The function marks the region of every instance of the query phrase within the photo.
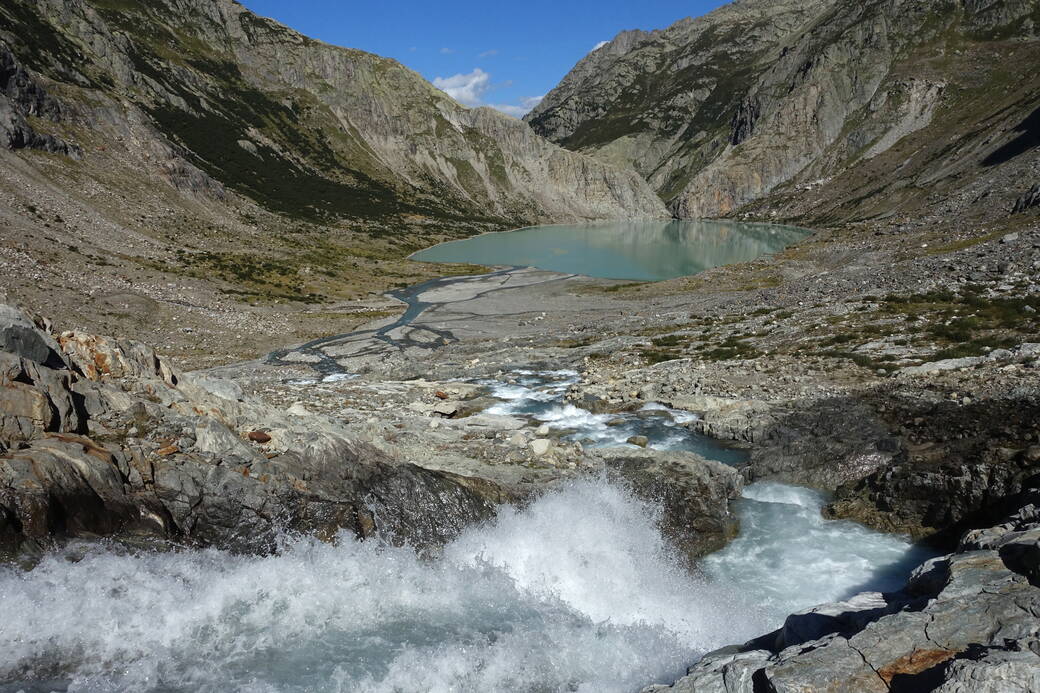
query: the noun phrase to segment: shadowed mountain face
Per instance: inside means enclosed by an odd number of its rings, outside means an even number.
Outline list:
[[[87,129],[68,138],[96,151],[130,127],[147,148],[161,148],[175,165],[165,174],[170,183],[195,193],[231,190],[275,213],[311,222],[326,223],[345,218],[385,224],[407,217],[501,222],[663,215],[661,204],[638,177],[560,149],[534,135],[522,123],[487,109],[467,110],[395,61],[314,41],[248,11],[230,0],[13,0],[0,9],[0,35],[4,42],[0,76],[20,71],[23,86],[40,76],[44,82],[30,89],[6,89],[5,111],[57,123],[71,119]],[[45,147],[27,136],[9,136],[10,145],[61,150],[60,145]],[[57,108],[41,109],[34,92],[50,91]],[[148,151],[127,154],[148,157]]]
[[[927,206],[930,192],[950,200],[984,176],[983,188],[999,191],[1001,211],[1019,190],[1003,190],[1036,155],[1034,113],[1040,102],[1040,40],[1040,6],[1027,0],[943,0],[936,2],[821,0],[742,0],[695,20],[684,20],[660,32],[627,32],[581,61],[526,119],[536,131],[564,146],[639,170],[680,218],[728,215],[760,200],[742,211],[778,213],[781,217],[828,222],[865,218]],[[985,168],[1006,163],[1015,170],[999,178]]]

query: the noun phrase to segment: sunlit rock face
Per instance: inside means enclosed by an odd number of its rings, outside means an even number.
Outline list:
[[[905,3],[894,0],[867,4],[846,0],[748,0],[730,3],[703,17],[683,20],[656,32],[623,32],[614,41],[586,56],[525,118],[535,131],[565,146],[641,172],[679,218],[717,217],[769,196],[772,205],[748,208],[748,212],[851,217],[858,211],[937,202],[918,195],[885,196],[878,192],[906,187],[887,182],[912,178],[922,189],[956,189],[985,174],[985,168],[1007,163],[1015,133],[993,139],[991,129],[957,125],[1000,120],[1002,128],[1022,131],[1036,103],[1010,95],[1035,76],[1024,66],[1036,63],[1036,3],[1008,0],[991,3]],[[973,145],[957,152],[941,150],[953,131]],[[1010,38],[1022,46],[1019,56],[999,53]],[[954,105],[962,91],[973,94],[968,110]],[[992,66],[993,73],[977,80],[979,60]],[[931,155],[907,161],[910,149],[928,149]],[[953,181],[955,170],[967,179]]]

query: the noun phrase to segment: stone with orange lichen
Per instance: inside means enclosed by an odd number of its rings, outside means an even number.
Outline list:
[[[957,655],[958,651],[943,649],[925,649],[915,651],[903,656],[878,670],[878,674],[887,684],[891,684],[894,678],[901,675],[916,675],[951,659]]]

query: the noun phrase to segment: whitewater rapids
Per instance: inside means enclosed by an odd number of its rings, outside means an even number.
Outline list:
[[[278,553],[262,557],[235,555],[213,549],[130,553],[108,544],[79,544],[48,555],[31,571],[0,564],[0,691],[188,691],[426,693],[483,691],[623,693],[678,678],[702,653],[771,631],[782,624],[785,614],[868,589],[894,589],[923,556],[900,538],[821,518],[822,494],[769,482],[749,486],[737,504],[742,534],[725,549],[703,560],[694,575],[682,568],[658,529],[660,509],[601,477],[571,482],[519,509],[505,506],[491,524],[467,529],[435,559],[421,558],[412,550],[342,535],[331,545],[308,538],[287,539]],[[517,371],[514,383],[488,383],[501,403],[490,412],[528,417],[591,445],[624,445],[631,434],[648,435],[652,448],[693,450],[722,460],[733,453],[685,429],[690,414],[668,410],[668,416],[596,415],[562,401],[577,373]]]
[[[846,523],[829,523],[814,516],[801,489],[771,485],[760,488],[768,503],[808,522],[781,533],[780,542],[761,526],[706,562],[704,574],[694,576],[682,570],[656,528],[658,510],[604,480],[585,480],[546,495],[522,510],[505,508],[494,523],[466,531],[435,560],[422,560],[412,551],[344,537],[332,545],[305,538],[287,543],[276,556],[251,557],[210,550],[130,555],[95,545],[48,556],[29,573],[10,566],[0,568],[0,681],[59,679],[61,691],[157,690],[242,691],[634,691],[651,682],[673,680],[703,652],[771,630],[788,611],[839,596],[869,581],[881,562],[894,565],[908,553],[904,542]],[[814,526],[832,537],[826,547],[806,535],[785,558],[781,542]],[[804,561],[843,542],[856,547],[827,558],[827,579],[820,581],[820,567]]]

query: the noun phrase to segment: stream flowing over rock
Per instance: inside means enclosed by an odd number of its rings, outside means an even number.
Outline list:
[[[841,602],[825,604],[788,617],[780,631],[707,655],[673,686],[652,687],[645,691],[685,693],[737,693],[850,690],[865,691],[940,691],[945,693],[1033,691],[1040,686],[1040,491],[1035,489],[1018,497],[1018,510],[994,527],[966,533],[954,553],[929,560],[917,569],[902,590],[888,593],[861,593]]]
[[[526,485],[488,465],[479,477],[407,462],[356,438],[338,422],[291,407],[282,412],[245,395],[233,381],[175,371],[150,348],[139,343],[74,332],[52,335],[11,306],[0,305],[0,463],[0,548],[12,553],[38,550],[52,540],[107,535],[127,539],[148,537],[244,551],[270,551],[284,532],[312,534],[329,539],[342,530],[362,538],[373,536],[419,548],[437,547],[454,538],[465,527],[492,518],[498,505],[540,493],[566,476],[561,471]],[[737,529],[728,502],[739,496],[743,481],[735,468],[685,452],[606,451],[581,456],[583,468],[601,469],[630,485],[639,496],[664,504],[663,528],[693,559],[723,545]],[[535,457],[546,455],[554,444],[543,438],[545,449]]]

